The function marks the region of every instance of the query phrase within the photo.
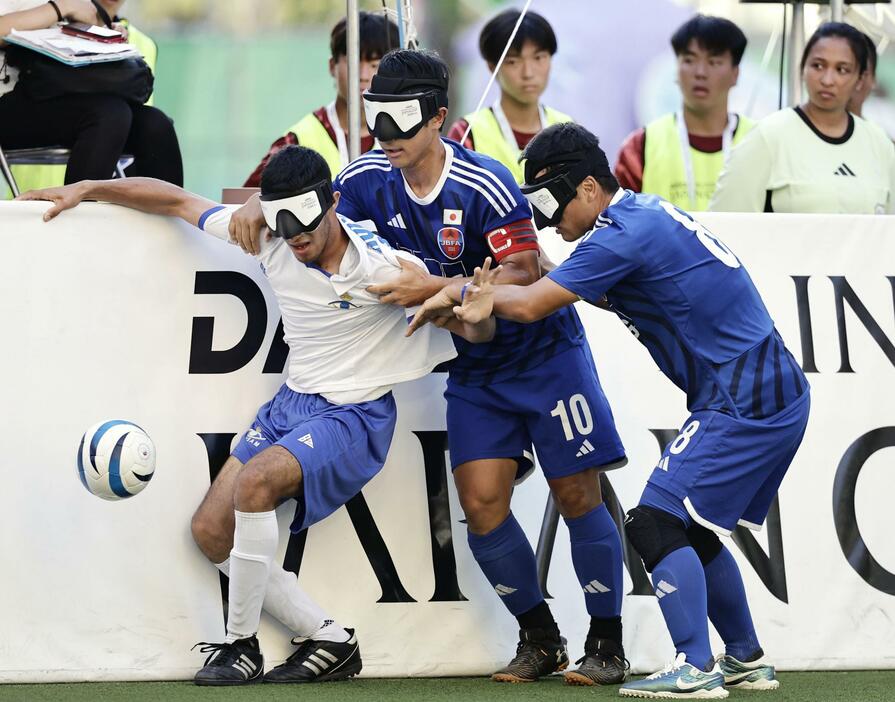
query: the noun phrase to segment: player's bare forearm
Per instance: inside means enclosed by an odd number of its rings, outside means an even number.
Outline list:
[[[494,337],[496,326],[496,319],[492,317],[475,324],[466,323],[454,317],[448,319],[443,325],[446,329],[472,343],[485,343],[491,341]]]
[[[86,200],[101,201],[124,206],[152,214],[176,216],[196,225],[202,213],[215,204],[169,183],[157,179],[136,177],[122,179],[99,181],[83,181],[62,187],[31,191],[19,196],[18,200],[46,200],[55,203],[43,216],[46,221]]]
[[[455,279],[432,275],[430,274],[427,281],[420,287],[420,298],[415,304],[421,304],[431,297],[437,294],[443,289],[448,288],[458,280],[462,280],[465,282],[466,279]],[[462,286],[462,282],[458,284]]]
[[[556,268],[556,264],[542,248],[539,253],[539,264],[541,275],[545,275]]]
[[[524,286],[531,285],[541,277],[540,265],[537,251],[522,251],[505,257],[499,261],[500,265],[500,271],[494,283],[504,285],[517,285]]]
[[[367,291],[380,296],[380,302],[387,304],[395,304],[406,307],[413,307],[424,303],[431,298],[436,296],[454,280],[432,275],[415,265],[400,260],[402,272],[390,281],[368,287]]]
[[[556,283],[546,276],[529,286],[507,285],[495,285],[493,291],[493,314],[498,317],[512,321],[527,323],[535,322],[564,307],[572,304],[578,300],[577,296]]]

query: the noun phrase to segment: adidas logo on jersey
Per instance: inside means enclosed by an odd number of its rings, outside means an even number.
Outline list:
[[[388,219],[387,225],[394,228],[403,229],[407,229],[402,216],[400,213],[392,217],[389,221]]]
[[[661,599],[667,595],[677,591],[677,588],[663,580],[661,580],[657,585],[655,592],[657,598]]]
[[[855,177],[856,175],[844,162],[834,173],[834,175],[851,176]]]
[[[304,444],[313,449],[314,445],[312,437],[310,433],[298,438],[298,441]]]
[[[509,595],[517,591],[516,588],[514,588],[500,584],[494,587],[494,588],[498,595],[502,597]]]
[[[581,457],[586,455],[596,450],[588,440],[585,440],[581,446],[576,454],[576,457]]]
[[[611,589],[607,587],[597,580],[593,580],[589,583],[583,587],[583,591],[587,593],[594,594],[602,594],[607,593],[611,591]]]

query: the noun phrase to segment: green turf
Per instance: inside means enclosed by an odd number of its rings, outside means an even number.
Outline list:
[[[242,702],[293,702],[304,699],[320,702],[371,702],[382,700],[397,702],[417,700],[455,702],[505,700],[549,700],[553,702],[577,699],[619,699],[617,688],[585,688],[564,686],[560,677],[555,676],[536,684],[518,685],[497,684],[481,678],[407,679],[363,679],[346,682],[306,686],[284,685],[260,685],[237,688],[198,688],[189,683],[108,683],[17,685],[0,685],[0,701],[7,702],[175,702],[198,700],[238,700]],[[895,671],[832,673],[780,673],[781,687],[777,692],[758,692],[733,691],[728,699],[747,701],[754,698],[758,702],[895,702]]]

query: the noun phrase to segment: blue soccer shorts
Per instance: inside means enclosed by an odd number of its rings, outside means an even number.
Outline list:
[[[474,460],[497,458],[515,459],[519,463],[518,482],[532,471],[532,444],[536,450],[539,463],[547,479],[568,476],[594,467],[617,468],[626,462],[625,451],[617,431],[609,404],[603,392],[589,349],[585,346],[575,346],[556,355],[536,367],[521,372],[512,379],[479,387],[460,385],[449,378],[445,395],[447,402],[447,429],[452,468]]]
[[[382,468],[389,450],[396,422],[396,406],[391,392],[373,401],[356,404],[335,405],[329,402],[320,395],[298,393],[284,384],[273,399],[260,408],[251,428],[241,438],[231,454],[244,464],[260,452],[273,445],[282,446],[297,459],[301,467],[303,490],[291,529],[298,532],[325,518],[357,494]]]
[[[658,464],[652,473],[640,503],[676,514],[686,522],[692,521],[723,535],[729,535],[738,524],[757,531],[761,528],[776,494],[803,438],[810,410],[810,390],[778,414],[760,420],[738,419],[721,412],[710,410],[693,412],[676,438],[666,447]]]

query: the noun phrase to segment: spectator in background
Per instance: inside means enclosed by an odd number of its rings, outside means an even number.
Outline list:
[[[615,174],[621,186],[637,192],[652,193],[687,211],[703,211],[707,209],[719,175],[731,148],[740,142],[754,125],[749,118],[728,112],[728,96],[738,79],[740,62],[748,41],[739,27],[729,20],[699,14],[689,20],[674,33],[671,42],[678,64],[678,80],[683,100],[682,110],[665,115],[629,135],[622,146],[615,169]]]
[[[448,131],[447,137],[458,142],[462,140],[468,126],[473,125],[463,146],[495,158],[510,170],[519,184],[523,182],[522,166],[517,162],[521,151],[535,135],[544,128],[553,124],[572,121],[571,117],[540,103],[540,98],[548,85],[552,56],[557,52],[557,39],[551,26],[545,18],[534,12],[527,12],[496,77],[501,89],[500,98],[491,106],[457,120]],[[519,10],[507,10],[492,18],[484,27],[479,38],[479,50],[489,69],[493,72],[520,16]]]
[[[711,210],[748,212],[891,213],[895,207],[895,147],[880,127],[848,112],[847,105],[868,70],[868,46],[864,34],[848,24],[828,22],[823,25],[810,37],[800,62],[809,100],[800,106],[784,109],[765,118],[731,154],[710,206]]]
[[[868,51],[867,60],[867,67],[859,84],[855,88],[849,101],[847,106],[847,110],[858,117],[862,117],[862,111],[864,102],[874,90],[876,85],[877,49],[871,37],[864,33],[862,33],[866,42]]]
[[[103,7],[112,18],[115,23],[127,33],[127,41],[139,50],[150,69],[155,73],[158,54],[158,48],[156,42],[150,37],[131,24],[128,19],[122,17],[118,14],[126,0],[98,0],[99,4]],[[151,105],[153,101],[151,96],[146,104]]]
[[[115,23],[113,26],[126,34],[128,43],[134,45],[140,52],[151,71],[155,74],[158,51],[157,45],[151,38],[129,23],[127,19],[118,16],[119,10],[126,0],[98,0],[99,4],[106,10]],[[58,165],[15,165],[11,168],[20,190],[24,192],[30,190],[61,186],[65,181],[66,164]],[[128,175],[136,175],[136,167],[132,164],[124,171]],[[153,100],[151,95],[145,104],[152,105]]]
[[[134,156],[133,174],[158,178],[179,185],[183,182],[182,159],[173,123],[163,112],[151,106],[131,104],[122,98],[109,95],[68,95],[41,101],[32,100],[23,90],[17,88],[18,71],[7,65],[5,52],[0,51],[0,146],[7,149],[30,148],[60,145],[71,150],[65,173],[65,183],[91,179],[106,179],[113,174],[120,156],[126,152]],[[39,0],[0,0],[0,36],[6,36],[12,29],[29,30],[52,27],[63,18],[94,24],[99,22],[96,9],[89,0],[56,0],[53,4]]]
[[[347,34],[346,19],[342,18],[332,29],[330,42],[331,56],[329,60],[329,73],[335,79],[337,94],[334,101],[306,115],[287,130],[286,134],[274,141],[268,152],[244,183],[244,187],[259,187],[261,173],[271,157],[285,146],[299,144],[317,151],[325,158],[334,177],[349,163],[347,139],[348,111],[348,89]],[[381,14],[361,11],[359,15],[360,61],[359,79],[361,93],[369,88],[371,79],[378,69],[380,59],[391,49],[398,48],[399,38],[398,29],[394,22]],[[375,148],[375,140],[368,130],[365,117],[362,110],[360,123],[361,145],[361,155]]]

